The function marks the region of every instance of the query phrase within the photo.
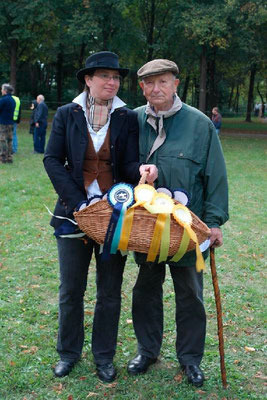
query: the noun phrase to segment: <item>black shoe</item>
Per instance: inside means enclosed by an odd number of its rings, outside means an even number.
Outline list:
[[[73,368],[75,364],[75,362],[63,361],[59,361],[55,367],[54,370],[54,375],[57,377],[63,377],[69,374]]]
[[[197,387],[201,387],[203,385],[204,379],[204,375],[201,369],[196,365],[186,365],[181,367],[187,377],[189,383],[190,383]]]
[[[103,365],[96,364],[96,367],[97,375],[100,380],[104,382],[111,382],[115,380],[116,375],[116,371],[114,366],[112,363],[108,363]]]
[[[150,365],[154,364],[157,360],[157,358],[151,358],[140,354],[135,357],[135,358],[131,360],[128,364],[127,370],[129,374],[134,375],[145,373]]]

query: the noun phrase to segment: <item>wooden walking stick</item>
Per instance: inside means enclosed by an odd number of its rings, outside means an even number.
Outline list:
[[[214,248],[210,248],[210,263],[212,278],[213,286],[214,290],[216,307],[217,313],[217,323],[219,343],[220,362],[221,374],[222,384],[224,389],[227,389],[226,371],[224,359],[224,344],[223,333],[222,312],[221,301],[216,268],[215,259],[215,250]]]

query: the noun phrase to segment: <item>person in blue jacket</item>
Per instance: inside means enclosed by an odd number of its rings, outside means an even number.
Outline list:
[[[2,97],[0,100],[0,163],[13,163],[12,154],[12,148],[13,128],[14,122],[13,117],[16,104],[14,99],[12,98],[13,88],[9,83],[4,83],[1,88]]]

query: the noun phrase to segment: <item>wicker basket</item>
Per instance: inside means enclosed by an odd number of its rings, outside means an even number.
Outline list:
[[[91,238],[100,244],[104,244],[105,237],[112,212],[112,208],[109,204],[107,200],[101,200],[73,214],[81,230],[87,234]],[[128,250],[144,253],[148,253],[157,217],[157,214],[152,214],[142,207],[136,207],[134,211],[133,225],[128,244]],[[170,239],[170,243],[168,255],[172,256],[178,251],[181,241],[183,233],[183,229],[175,220],[171,214]],[[195,214],[190,211],[192,216],[192,228],[195,232],[197,236],[199,244],[200,244],[208,238],[210,234],[210,230]],[[191,239],[187,251],[193,250],[195,248],[195,244]]]

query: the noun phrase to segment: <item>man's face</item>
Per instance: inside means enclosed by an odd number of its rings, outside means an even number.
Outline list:
[[[1,87],[1,91],[2,95],[6,95],[7,94],[6,89],[5,91],[2,85]]]
[[[97,69],[92,77],[85,75],[85,80],[86,84],[90,89],[90,93],[92,96],[101,100],[108,100],[113,98],[117,93],[119,89],[120,85],[120,75],[117,70],[113,70]]]
[[[169,110],[172,106],[173,102],[173,97],[176,92],[177,87],[179,84],[179,79],[176,79],[171,72],[167,72],[159,75],[153,75],[145,78],[140,82],[140,86],[142,89],[144,95],[150,104],[152,106],[153,106],[156,112]]]

